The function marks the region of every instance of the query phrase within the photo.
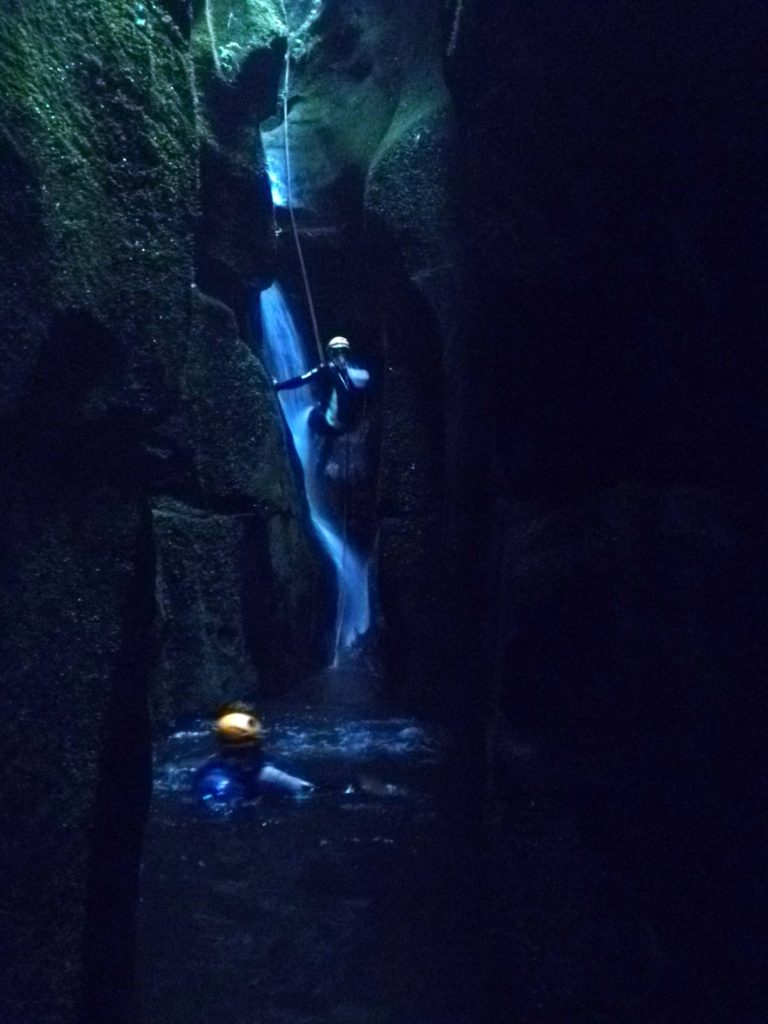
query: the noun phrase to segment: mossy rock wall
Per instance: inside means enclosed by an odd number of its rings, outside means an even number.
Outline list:
[[[250,283],[270,273],[274,264],[276,232],[259,128],[259,124],[276,110],[285,49],[285,27],[279,0],[207,0],[194,24],[191,39],[194,70],[198,87],[201,142],[200,163],[202,208],[196,234],[199,285],[233,307],[242,332],[247,335],[247,290]]]
[[[3,176],[21,196],[31,220],[22,222],[19,210],[11,210],[15,261],[22,275],[4,275],[4,326],[10,338],[2,355],[17,372],[3,373],[2,408],[10,411],[21,393],[55,315],[71,309],[84,310],[109,332],[126,363],[119,395],[110,398],[147,416],[160,413],[173,399],[171,382],[178,374],[186,344],[192,274],[192,232],[197,200],[194,99],[188,64],[178,29],[157,4],[73,3],[62,6],[42,0],[32,0],[5,11],[0,36],[3,57],[0,90],[4,98],[4,151],[10,166]],[[29,281],[34,267],[34,293],[36,308],[14,302],[20,282]]]
[[[6,5],[0,29],[0,94],[3,98],[2,219],[7,230],[0,279],[4,340],[0,347],[3,466],[3,659],[8,702],[0,737],[14,792],[0,858],[6,879],[3,931],[10,939],[1,967],[2,1016],[14,1024],[35,1020],[56,1024],[83,1019],[128,1020],[132,1011],[131,916],[137,888],[138,849],[149,784],[149,753],[146,705],[151,567],[143,494],[152,460],[145,443],[175,401],[189,334],[197,170],[193,89],[181,34],[156,4],[140,19],[135,4],[32,2]]]
[[[1,901],[3,935],[9,936],[0,970],[0,1017],[8,1024],[127,1024],[137,1019],[133,972],[133,926],[142,830],[150,787],[151,704],[156,728],[225,694],[287,685],[312,659],[312,639],[303,610],[320,572],[303,534],[304,511],[298,497],[271,386],[244,338],[244,309],[206,297],[201,290],[201,144],[210,145],[194,77],[189,6],[179,2],[8,0],[0,20],[0,226],[4,246],[0,264],[0,492],[3,666],[7,709],[0,728],[0,755],[10,774],[0,864],[8,883]],[[257,256],[228,261],[243,293],[250,274],[263,268],[272,233],[268,198],[257,191],[238,226]]]

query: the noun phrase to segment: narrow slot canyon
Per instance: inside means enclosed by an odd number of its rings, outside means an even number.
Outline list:
[[[0,859],[0,1022],[7,1024],[761,1024],[768,1018],[766,663],[766,219],[768,85],[760,53],[768,16],[759,4],[462,0],[9,0],[0,19],[0,367],[0,656],[5,692],[0,741],[6,789]]]

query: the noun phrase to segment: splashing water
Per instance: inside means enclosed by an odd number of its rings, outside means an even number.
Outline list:
[[[315,709],[280,709],[267,707],[266,749],[279,767],[290,767],[292,772],[314,779],[317,765],[334,761],[346,763],[351,766],[392,767],[403,762],[425,765],[440,763],[448,744],[448,734],[434,725],[426,726],[418,719],[411,717],[375,718],[329,714]],[[210,722],[200,718],[173,732],[161,745],[154,763],[154,792],[164,795],[176,793],[192,801],[196,772],[213,751]]]
[[[317,465],[319,454],[319,440],[309,427],[309,417],[315,401],[310,385],[298,389],[281,391],[279,397],[283,410],[304,475],[305,487],[312,523],[321,543],[333,562],[336,572],[338,590],[334,658],[334,665],[338,664],[340,655],[353,646],[370,628],[369,580],[369,561],[352,549],[338,531],[327,503],[323,498],[317,477]],[[279,380],[295,377],[306,371],[310,365],[302,338],[279,285],[275,284],[261,293],[260,303],[265,359],[273,376]]]

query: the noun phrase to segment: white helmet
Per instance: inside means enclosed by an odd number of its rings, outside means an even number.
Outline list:
[[[351,347],[349,340],[341,336],[336,336],[329,341],[326,347],[327,354],[330,356],[337,352],[346,351],[350,351]]]

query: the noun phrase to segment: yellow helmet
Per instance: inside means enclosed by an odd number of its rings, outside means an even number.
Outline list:
[[[260,741],[262,737],[262,726],[260,722],[254,715],[240,711],[230,711],[220,715],[215,722],[215,729],[217,736],[222,742],[236,744],[252,743]]]

